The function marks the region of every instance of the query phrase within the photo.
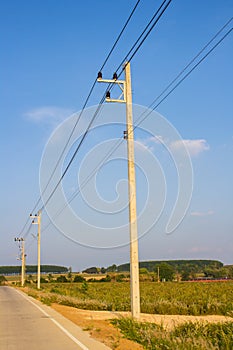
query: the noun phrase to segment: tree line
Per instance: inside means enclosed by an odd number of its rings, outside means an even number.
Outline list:
[[[63,266],[51,265],[41,265],[41,272],[44,273],[66,273],[68,272],[68,268]],[[21,272],[21,266],[0,266],[0,274],[7,275],[20,274]],[[35,273],[37,273],[37,265],[27,265],[26,268],[26,272],[30,274]]]
[[[233,279],[233,266],[224,266],[222,262],[215,260],[168,260],[164,261],[145,261],[139,262],[139,271],[140,275],[145,275],[146,280],[146,275],[152,275],[149,277],[154,279],[152,280],[164,280],[168,281],[177,280],[181,280],[185,281],[199,279]],[[112,272],[119,273],[129,273],[130,269],[130,264],[126,263],[118,266],[114,264],[106,268],[91,267],[81,272],[85,273],[92,274],[108,273]]]

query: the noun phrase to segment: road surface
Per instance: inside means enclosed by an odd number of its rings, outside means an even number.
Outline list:
[[[3,350],[105,350],[109,349],[105,345],[90,338],[88,334],[82,331],[79,327],[68,320],[54,310],[21,292],[13,288],[6,286],[0,286],[0,349]]]

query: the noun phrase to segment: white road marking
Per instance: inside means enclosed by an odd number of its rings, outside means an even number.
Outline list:
[[[38,305],[36,304],[30,299],[21,292],[15,289],[16,293],[17,292],[28,301],[32,304],[38,309],[47,317],[59,328],[73,341],[78,345],[84,350],[89,350],[87,347],[76,338],[68,331],[57,321],[52,317]]]

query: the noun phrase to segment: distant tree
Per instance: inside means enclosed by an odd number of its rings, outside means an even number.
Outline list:
[[[117,270],[117,266],[114,264],[112,265],[107,268],[107,272],[116,272]]]
[[[72,282],[72,273],[70,270],[67,275],[68,280],[71,282]]]
[[[181,274],[181,280],[184,281],[188,281],[190,279],[190,275],[188,271],[183,271]]]
[[[130,264],[128,263],[120,265],[117,267],[117,271],[120,272],[129,272],[130,270]]]
[[[226,278],[228,276],[228,272],[227,268],[223,268],[225,267],[221,268],[217,268],[219,269],[213,268],[206,268],[204,271],[205,277],[209,277],[215,279],[222,278]]]
[[[103,274],[106,272],[106,268],[105,267],[101,267],[100,271],[102,275]]]
[[[139,274],[148,274],[149,272],[147,268],[143,268],[143,267],[139,269]]]
[[[169,260],[165,261],[145,261],[139,262],[139,267],[142,268],[147,268],[149,272],[153,272],[156,271],[156,267],[157,267],[162,263],[166,263],[173,267],[175,271],[175,272],[180,274],[184,271],[188,270],[190,272],[190,276],[196,277],[195,276],[195,274],[199,274],[202,273],[205,268],[219,269],[223,267],[223,263],[219,261],[211,260]],[[128,262],[127,264],[123,264],[118,266],[117,269],[118,272],[129,271],[130,269],[130,265]]]
[[[98,274],[98,270],[97,267],[91,267],[89,268],[85,269],[87,270],[82,271],[83,273],[92,274]]]
[[[175,272],[174,268],[170,265],[166,263],[161,263],[159,266],[159,272],[160,280],[163,281],[163,280],[168,281],[172,281],[174,277]]]
[[[229,279],[233,279],[233,266],[227,266],[226,270],[227,268],[227,276]]]

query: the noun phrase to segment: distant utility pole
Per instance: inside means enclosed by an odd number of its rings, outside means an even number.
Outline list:
[[[137,223],[136,200],[136,182],[135,175],[134,152],[134,131],[133,124],[132,101],[131,76],[130,69],[130,62],[126,62],[124,66],[125,72],[125,80],[119,80],[116,73],[113,74],[113,79],[110,80],[102,79],[102,72],[98,73],[97,81],[107,83],[117,84],[121,91],[121,93],[118,99],[112,99],[110,96],[110,91],[107,91],[106,96],[106,102],[113,102],[126,103],[126,119],[127,129],[124,133],[124,137],[127,141],[128,159],[128,182],[129,204],[130,241],[130,270],[131,292],[131,309],[132,317],[136,319],[140,319],[140,302],[139,279],[138,245]]]
[[[23,288],[25,281],[25,257],[26,259],[25,250],[25,244],[24,246],[25,240],[22,238],[15,238],[15,241],[20,242],[20,244],[22,243],[22,246],[21,244],[20,246],[21,254],[20,258],[22,262],[21,269],[21,285]]]
[[[29,217],[33,219],[32,224],[37,224],[38,226],[37,240],[38,244],[38,256],[37,254],[38,259],[37,266],[38,266],[37,273],[37,289],[40,289],[41,270],[40,272],[41,266],[40,267],[41,263],[40,260],[41,254],[41,211],[38,211],[38,214],[35,214],[34,217],[31,213]]]

